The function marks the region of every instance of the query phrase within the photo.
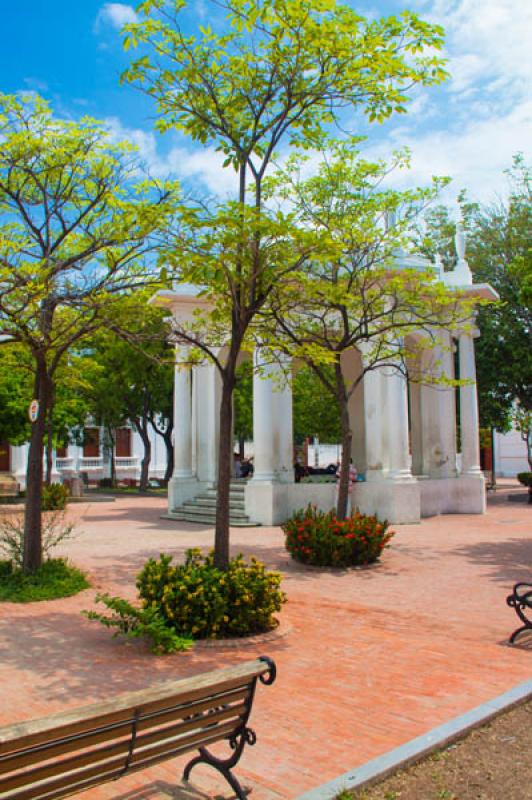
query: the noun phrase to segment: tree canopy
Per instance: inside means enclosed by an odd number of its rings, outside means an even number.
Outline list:
[[[199,26],[182,0],[147,0],[138,7],[139,21],[125,26],[124,47],[140,51],[123,78],[153,97],[158,111],[157,127],[162,131],[179,130],[203,145],[213,146],[225,156],[225,167],[235,171],[235,190],[230,201],[207,207],[204,203],[183,213],[173,260],[180,280],[204,287],[205,311],[196,317],[193,324],[176,324],[175,338],[194,347],[218,366],[222,380],[215,549],[216,566],[226,569],[229,562],[229,487],[232,469],[232,397],[239,354],[255,316],[267,302],[272,289],[300,268],[321,244],[314,233],[293,223],[291,216],[280,209],[274,214],[263,202],[263,181],[277,149],[295,147],[306,149],[320,147],[331,126],[357,111],[376,121],[404,111],[409,89],[416,85],[433,85],[444,79],[443,61],[436,53],[442,47],[443,31],[408,12],[380,19],[365,19],[350,7],[331,0],[232,0],[209,4],[216,21],[215,27]]]
[[[434,198],[443,181],[434,179],[432,187],[401,191],[385,187],[384,182],[391,170],[409,165],[406,154],[397,154],[390,164],[364,160],[351,140],[334,143],[314,175],[308,178],[302,177],[302,156],[290,158],[285,167],[267,184],[269,189],[291,204],[294,215],[302,226],[315,229],[327,239],[327,248],[318,259],[310,259],[306,274],[297,275],[291,286],[273,290],[258,336],[267,342],[270,335],[271,346],[305,362],[318,376],[325,390],[339,404],[342,433],[342,459],[337,513],[341,519],[346,514],[352,435],[349,402],[367,372],[382,368],[407,375],[411,380],[448,381],[438,368],[415,374],[409,365],[420,352],[442,344],[441,330],[460,326],[467,327],[475,305],[461,291],[446,288],[429,264],[414,259],[408,249],[413,223],[425,205]],[[361,354],[360,367],[353,376],[348,374],[342,357],[354,348]]]
[[[33,396],[39,403],[39,414],[32,426],[28,463],[24,569],[31,572],[41,563],[41,499],[43,443],[49,415],[54,402],[56,372],[71,347],[103,325],[113,326],[113,307],[118,297],[148,284],[157,285],[159,278],[154,249],[175,209],[177,187],[145,180],[139,172],[139,163],[132,146],[112,143],[106,129],[87,117],[78,122],[55,119],[48,104],[36,95],[16,96],[0,95],[0,344],[17,343],[29,353],[33,367]]]

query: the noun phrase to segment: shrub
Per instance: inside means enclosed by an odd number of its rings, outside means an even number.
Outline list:
[[[55,511],[64,510],[66,507],[69,491],[67,486],[59,483],[52,483],[48,485],[43,485],[42,494],[42,511]]]
[[[96,596],[95,600],[102,603],[113,612],[110,617],[94,611],[85,611],[81,612],[89,619],[99,621],[108,628],[116,628],[114,636],[124,635],[129,638],[148,638],[151,643],[150,648],[153,653],[170,653],[189,649],[193,644],[193,640],[177,635],[175,631],[167,625],[166,621],[156,609],[135,607],[126,600],[119,597],[112,597],[106,594]]]
[[[269,631],[278,624],[273,615],[281,609],[286,597],[280,589],[281,577],[279,573],[267,571],[262,563],[253,557],[248,564],[240,554],[230,561],[228,570],[224,572],[214,566],[214,553],[204,556],[199,549],[187,550],[184,564],[171,566],[171,557],[162,555],[158,561],[151,558],[137,578],[137,585],[144,607],[157,608],[170,626],[181,635],[197,639],[242,636]]]
[[[213,552],[204,557],[199,549],[187,550],[184,564],[172,565],[170,556],[161,554],[159,560],[150,559],[139,574],[136,582],[141,603],[140,609],[119,597],[97,596],[97,601],[103,602],[114,614],[109,617],[92,611],[83,613],[90,619],[98,620],[108,627],[116,627],[116,633],[132,637],[146,636],[152,641],[152,652],[171,652],[188,648],[193,639],[235,637],[265,632],[278,625],[273,613],[279,612],[287,597],[280,589],[281,577],[278,573],[267,571],[262,563],[253,558],[247,563],[241,554],[231,560],[227,572],[215,568]]]
[[[522,472],[517,475],[517,480],[523,485],[529,488],[532,488],[532,472]]]
[[[21,569],[23,564],[24,540],[24,513],[15,513],[10,515],[3,516],[0,520],[0,555],[5,555],[13,565],[15,569]],[[42,550],[44,558],[49,559],[51,551],[62,542],[72,537],[75,524],[65,522],[65,514],[61,511],[56,511],[43,516],[42,531]]]
[[[73,595],[90,586],[83,573],[63,559],[51,559],[44,562],[40,568],[33,573],[27,574],[15,568],[12,562],[0,562],[0,601],[27,602],[49,600]]]
[[[343,521],[337,519],[334,509],[326,513],[310,505],[305,509],[297,511],[282,527],[286,535],[286,548],[293,558],[302,563],[310,565],[344,567],[369,564],[376,561],[394,534],[388,527],[388,522],[379,520],[377,516],[363,515],[357,510]]]

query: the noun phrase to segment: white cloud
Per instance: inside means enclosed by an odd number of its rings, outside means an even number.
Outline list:
[[[496,82],[500,90],[504,87],[507,102],[530,91],[530,76],[532,72],[532,3],[513,0],[420,0],[420,5],[429,19],[442,25],[446,33],[446,53],[450,60],[449,67],[452,77],[449,87],[452,91],[461,91],[476,84],[478,92],[488,84]]]
[[[98,31],[104,26],[110,25],[116,29],[121,29],[125,24],[138,22],[138,16],[133,8],[127,4],[110,2],[112,3],[105,3],[98,13],[95,24],[95,30]]]
[[[222,165],[224,157],[212,147],[206,147],[194,150],[181,146],[175,146],[163,155],[157,147],[157,135],[138,128],[129,128],[123,125],[118,118],[108,118],[106,124],[114,141],[128,141],[137,147],[141,159],[153,176],[163,179],[170,177],[186,181],[188,185],[198,189],[198,195],[207,191],[218,196],[234,195],[237,189],[237,177],[230,167],[224,169]]]
[[[43,93],[48,91],[49,87],[48,83],[40,79],[32,77],[27,77],[23,79],[27,88],[32,91]]]
[[[412,169],[408,172],[398,173],[396,179],[398,184],[411,186],[426,184],[432,175],[449,176],[454,180],[445,193],[446,202],[456,196],[461,189],[466,188],[470,197],[486,202],[492,201],[497,194],[504,195],[508,186],[503,171],[511,166],[513,154],[528,150],[532,125],[532,100],[517,105],[508,112],[480,118],[473,114],[467,124],[454,126],[452,130],[435,129],[420,133],[413,130],[402,130],[399,136],[396,130],[389,138],[370,148],[364,153],[369,157],[389,157],[390,150],[399,145],[408,145],[412,151]]]

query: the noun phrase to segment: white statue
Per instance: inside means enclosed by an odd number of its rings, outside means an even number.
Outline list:
[[[455,245],[456,251],[459,261],[465,261],[466,241],[466,235],[464,230],[463,221],[459,220],[456,225],[455,241]]]

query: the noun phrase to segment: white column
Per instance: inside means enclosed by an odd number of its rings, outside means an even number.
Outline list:
[[[461,334],[459,338],[459,353],[460,379],[468,379],[471,383],[460,386],[460,423],[462,466],[462,473],[469,474],[480,474],[479,422],[474,345],[474,340],[471,334]]]
[[[383,406],[383,378],[382,371],[377,368],[366,372],[363,380],[364,390],[365,434],[366,464],[366,480],[370,481],[382,478],[385,465],[383,430],[384,411]]]
[[[291,364],[290,359],[281,356],[281,364],[274,367],[274,374],[278,376],[278,383],[274,386],[273,403],[274,412],[273,417],[273,435],[274,459],[276,463],[276,479],[284,483],[294,483],[293,423],[292,386]]]
[[[254,481],[273,481],[276,476],[276,471],[273,428],[274,422],[274,392],[275,388],[273,379],[274,367],[267,362],[271,357],[267,350],[256,348],[254,352],[253,397],[253,428],[254,450]]]
[[[197,382],[195,395],[196,401],[196,454],[197,474],[198,480],[213,483],[217,482],[218,472],[219,425],[222,383],[219,371],[214,364],[207,363],[195,368],[195,377]]]
[[[193,476],[192,459],[192,410],[191,387],[191,368],[187,365],[176,363],[174,382],[174,467],[173,478],[189,478]],[[176,361],[184,352],[176,349]]]
[[[358,473],[366,473],[366,467],[364,411],[364,389],[363,380],[357,386],[349,399],[348,408],[352,437],[351,456]],[[341,359],[342,373],[348,386],[352,386],[362,370],[362,362],[360,352],[354,349],[344,353]]]
[[[388,370],[385,380],[387,384],[386,399],[387,403],[386,412],[386,417],[388,432],[387,438],[388,444],[388,462],[389,476],[395,480],[412,480],[409,453],[408,399],[406,378],[397,370]]]
[[[435,478],[456,477],[456,422],[455,389],[438,383],[434,385],[421,385],[421,396],[423,473]],[[440,363],[439,372],[447,378],[454,378],[454,359],[452,349],[452,340],[449,334],[440,334],[444,346],[435,348],[425,357]]]

